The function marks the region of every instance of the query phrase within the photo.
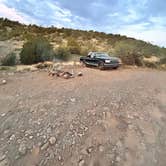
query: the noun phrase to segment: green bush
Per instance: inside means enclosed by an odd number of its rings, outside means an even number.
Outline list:
[[[52,60],[54,53],[53,49],[48,40],[42,37],[36,37],[34,38],[33,38],[26,42],[23,46],[23,48],[20,54],[20,59],[21,63],[26,64],[31,64],[41,62],[48,60]]]
[[[69,39],[68,37],[67,47],[68,47],[71,54],[80,54],[81,52],[81,48],[77,41],[75,41],[77,40],[71,37]]]
[[[56,50],[54,58],[55,57],[57,59],[67,61],[70,59],[71,55],[69,49],[65,47],[60,47]]]
[[[9,54],[1,60],[2,65],[5,66],[14,66],[16,63],[16,57],[15,53],[11,53]]]
[[[160,64],[166,64],[166,57],[162,57],[160,60]]]
[[[145,63],[144,61],[144,64],[146,67],[155,69],[159,67],[159,64],[158,64],[154,62],[150,62],[146,61]]]
[[[117,43],[116,42],[115,48],[115,52],[114,50],[115,55],[119,57],[120,59],[121,57],[121,59],[124,64],[131,65],[143,66],[143,57],[141,53],[140,54],[140,50],[136,43],[127,41],[122,41]]]

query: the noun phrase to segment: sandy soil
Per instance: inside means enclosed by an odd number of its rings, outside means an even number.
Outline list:
[[[58,166],[62,165],[67,166],[160,166],[166,166],[166,83],[166,72],[153,70],[141,69],[124,69],[105,71],[89,68],[78,68],[76,72],[82,71],[84,76],[66,80],[61,78],[49,77],[47,72],[42,71],[18,73],[0,72],[0,81],[6,80],[7,84],[0,85],[0,166]]]

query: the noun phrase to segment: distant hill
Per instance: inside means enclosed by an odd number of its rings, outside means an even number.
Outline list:
[[[2,56],[6,53],[6,54],[12,51],[16,52],[18,55],[21,50],[24,42],[31,39],[35,36],[42,36],[46,38],[51,44],[55,50],[61,47],[73,47],[70,50],[72,54],[82,55],[86,55],[90,51],[100,51],[107,52],[114,55],[119,56],[134,54],[139,54],[143,58],[149,58],[154,56],[160,59],[165,59],[166,55],[166,48],[157,46],[147,42],[140,40],[138,40],[124,36],[111,34],[107,34],[103,32],[97,32],[92,30],[88,31],[70,29],[64,28],[48,27],[48,28],[35,25],[28,25],[22,24],[16,21],[12,21],[8,19],[0,18],[0,56]]]

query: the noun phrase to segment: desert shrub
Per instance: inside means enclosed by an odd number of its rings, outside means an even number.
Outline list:
[[[24,44],[23,47],[23,48],[20,54],[20,59],[21,63],[26,64],[31,64],[41,62],[48,60],[52,60],[54,52],[53,49],[48,40],[42,37],[36,37],[32,39],[31,39]]]
[[[70,37],[71,38],[68,38],[67,46],[71,54],[80,54],[81,52],[81,48],[79,44],[78,43],[74,38]]]
[[[8,55],[3,58],[2,57],[1,64],[4,66],[14,66],[16,63],[16,57],[15,53],[9,53]]]
[[[153,62],[149,62],[148,61],[144,62],[144,65],[149,68],[154,68],[154,69],[159,67],[158,63]]]
[[[164,58],[163,56],[160,60],[160,64],[166,64],[166,55]]]
[[[71,54],[68,48],[66,47],[61,47],[57,48],[57,50],[55,52],[54,58],[55,57],[57,59],[67,61],[70,59],[71,55]]]
[[[134,43],[132,42],[122,41],[117,43],[116,43],[114,51],[115,55],[119,57],[120,59],[121,57],[122,62],[125,64],[129,65],[133,65],[142,66],[143,64],[143,57],[138,46]]]

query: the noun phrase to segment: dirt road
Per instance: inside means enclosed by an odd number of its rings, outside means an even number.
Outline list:
[[[36,166],[58,166],[62,165],[67,166],[166,166],[166,72],[153,70],[141,69],[125,69],[106,71],[100,71],[95,69],[85,68],[77,69],[83,72],[84,76],[66,80],[65,79],[48,77],[47,72],[5,73],[0,72],[0,81],[5,78],[8,84],[0,85],[0,166]]]

